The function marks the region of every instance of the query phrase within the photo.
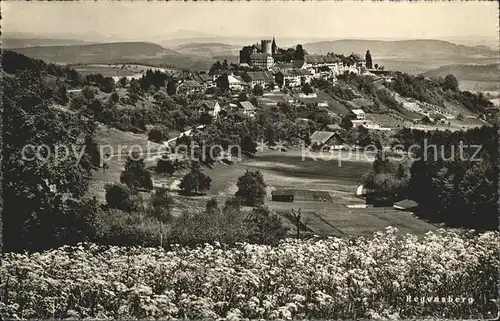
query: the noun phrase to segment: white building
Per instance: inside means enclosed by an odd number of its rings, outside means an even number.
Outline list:
[[[268,70],[272,67],[274,63],[274,59],[273,58],[270,54],[266,53],[252,53],[250,56],[250,65],[259,69],[266,70]]]
[[[261,85],[264,89],[267,86],[274,84],[274,78],[272,72],[268,71],[249,71],[244,74],[244,80],[246,80],[250,87],[251,88],[252,88],[257,85]]]
[[[352,112],[355,116],[357,120],[364,120],[365,118],[365,114],[363,110],[359,109],[353,109]]]
[[[243,90],[248,84],[239,76],[232,75],[228,75],[229,88],[232,90]]]
[[[214,100],[202,100],[194,103],[194,107],[196,108],[198,113],[207,113],[212,116],[212,117],[217,118],[220,112],[221,108],[218,102]]]
[[[302,82],[306,83],[310,83],[313,76],[311,72],[307,70],[301,69],[295,69],[293,70],[286,70],[280,71],[277,75],[277,77],[281,78],[281,82],[282,82],[284,86],[294,87],[298,87],[302,85]]]

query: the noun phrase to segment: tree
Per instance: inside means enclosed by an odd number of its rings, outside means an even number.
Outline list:
[[[122,171],[120,178],[120,182],[126,185],[130,188],[135,189],[144,189],[149,191],[153,189],[153,184],[150,172],[146,170],[144,160],[144,158],[140,157],[135,153],[128,157],[126,162],[124,171]]]
[[[85,86],[82,90],[82,95],[87,104],[91,102],[95,99],[95,95],[94,90],[93,88],[89,86]]]
[[[372,58],[371,54],[369,50],[368,49],[365,55],[366,67],[368,69],[372,69]]]
[[[342,118],[340,126],[341,127],[347,130],[353,127],[352,118],[350,115],[347,115]]]
[[[246,153],[253,154],[257,152],[257,144],[249,135],[245,135],[241,140],[241,148],[244,153]]]
[[[238,178],[237,184],[238,190],[235,195],[235,196],[243,201],[247,205],[253,206],[263,204],[267,191],[263,176],[260,171],[250,171],[246,170],[245,174]]]
[[[98,117],[104,109],[104,107],[102,103],[99,99],[94,99],[87,107],[87,108],[94,116]]]
[[[163,174],[173,175],[176,170],[178,169],[176,166],[175,162],[168,158],[160,157],[157,161],[156,172],[159,174],[165,173]]]
[[[252,91],[255,96],[262,96],[264,94],[264,90],[262,86],[258,84],[253,87]]]
[[[123,88],[125,88],[128,83],[128,79],[125,77],[121,77],[118,82],[118,85]]]
[[[114,105],[119,102],[119,98],[120,98],[117,92],[115,91],[113,91],[110,96],[109,99],[109,103],[110,101],[112,105]]]
[[[299,43],[296,47],[294,57],[295,60],[304,60],[305,51],[304,50],[302,45],[300,44]]]
[[[65,105],[68,103],[69,99],[67,95],[67,91],[65,86],[64,85],[60,85],[57,90],[56,97],[56,101],[60,104]]]
[[[103,92],[108,93],[110,93],[114,91],[115,89],[115,82],[113,78],[111,77],[105,77],[100,80],[98,85],[100,90]]]
[[[213,116],[206,112],[202,113],[201,113],[199,117],[199,123],[203,125],[210,125],[213,120]]]
[[[292,208],[291,214],[296,231],[296,238],[299,239],[300,239],[300,230],[304,228],[305,228],[307,223],[302,219],[302,213],[300,207],[297,212],[293,209]]]
[[[108,184],[105,186],[106,194],[105,196],[108,209],[109,208],[119,209],[127,212],[131,212],[135,206],[133,198],[133,191],[125,185],[121,184]]]
[[[79,163],[78,157],[73,153],[58,158],[55,154],[56,146],[68,146],[76,149],[83,148],[84,137],[95,129],[77,115],[49,107],[56,97],[44,78],[38,73],[32,71],[22,74],[2,74],[3,113],[2,118],[9,121],[3,121],[2,150],[2,189],[3,251],[34,251],[76,242],[69,231],[78,230],[77,239],[84,241],[83,234],[88,228],[81,225],[93,221],[91,209],[96,203],[72,201],[81,197],[86,193],[89,182],[86,178],[89,173]],[[38,153],[25,147],[29,145],[36,146],[46,146],[50,151],[50,155],[45,151]]]
[[[310,84],[308,83],[304,83],[302,86],[302,91],[307,95],[312,94],[314,92]]]
[[[175,95],[177,91],[177,82],[173,80],[172,80],[167,83],[167,94],[170,95]]]
[[[220,214],[221,211],[220,211],[217,199],[212,197],[211,199],[207,201],[206,206],[205,212],[210,215],[213,215]]]
[[[193,161],[191,164],[190,172],[185,175],[181,180],[180,185],[179,185],[183,192],[188,195],[193,195],[204,192],[209,190],[211,185],[211,178],[207,175],[202,172],[199,162]]]
[[[80,95],[78,95],[70,99],[70,108],[73,110],[81,110],[86,103],[85,99]]]
[[[450,74],[444,78],[444,89],[448,89],[454,91],[458,91],[459,87],[459,83],[457,79],[454,75]]]
[[[148,134],[148,140],[158,143],[162,143],[168,140],[168,134],[166,128],[162,127],[153,127]]]
[[[240,102],[249,100],[248,99],[248,97],[246,93],[245,92],[241,92],[238,96],[238,101]]]
[[[270,244],[270,245],[278,243],[280,239],[284,238],[287,234],[288,230],[283,224],[279,216],[275,213],[265,206],[259,206],[251,211],[246,219],[249,230],[249,241],[253,243],[264,244]]]
[[[174,199],[169,193],[167,189],[162,189],[155,191],[154,195],[151,200],[150,205],[152,215],[159,221],[160,245],[161,248],[163,245],[163,223],[171,222],[172,218],[171,211],[174,204]]]
[[[90,164],[94,167],[100,167],[101,163],[101,157],[98,143],[95,138],[94,136],[88,135],[87,135],[85,139],[85,152],[89,157]]]
[[[136,79],[132,79],[130,82],[130,85],[128,89],[128,94],[130,99],[132,103],[136,103],[140,98],[142,95],[142,90],[140,86],[138,81]]]

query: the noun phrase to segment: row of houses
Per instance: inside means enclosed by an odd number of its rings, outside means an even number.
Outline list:
[[[215,118],[219,117],[222,110],[221,106],[217,100],[196,100],[191,103],[191,107],[198,113],[203,114],[201,113],[206,113],[210,115]],[[257,109],[250,101],[243,101],[236,104],[230,104],[228,108],[234,111],[238,111],[247,116],[254,117]]]
[[[262,71],[249,71],[237,73],[230,69],[224,71],[219,74],[212,75],[204,73],[184,76],[176,81],[176,92],[181,94],[202,93],[209,88],[215,87],[237,91],[247,88],[251,89],[257,85],[265,87],[274,84],[281,86],[298,87],[305,83],[310,83],[313,78],[321,78],[335,81],[337,76],[346,72],[359,73],[365,70],[366,64],[365,60],[356,54],[351,54],[348,58],[349,63],[344,61],[335,55],[305,55],[303,60],[296,60],[289,63],[280,62],[275,64],[269,60],[273,58],[268,53],[253,53],[250,57],[262,59],[251,64]]]

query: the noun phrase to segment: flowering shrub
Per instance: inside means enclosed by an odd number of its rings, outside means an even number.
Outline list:
[[[178,246],[172,251],[154,248],[103,246],[92,244],[81,244],[33,254],[5,254],[0,271],[3,316],[10,318],[87,318],[111,319],[118,318],[207,319],[222,318],[230,320],[241,319],[357,319],[361,318],[396,319],[426,316],[442,318],[473,318],[494,317],[497,312],[497,278],[499,233],[490,232],[473,236],[442,230],[431,232],[420,238],[410,235],[398,237],[393,227],[368,238],[331,238],[323,240],[285,240],[277,246],[242,244],[229,248],[218,244],[189,249]],[[419,297],[465,297],[474,299],[474,303],[409,302],[406,296]]]

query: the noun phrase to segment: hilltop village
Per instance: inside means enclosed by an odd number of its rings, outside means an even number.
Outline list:
[[[497,147],[495,106],[485,95],[461,90],[457,79],[451,74],[443,78],[412,75],[379,67],[375,52],[341,54],[309,55],[301,45],[283,50],[274,39],[241,48],[238,63],[215,62],[206,73],[119,63],[95,66],[84,75],[69,66],[49,63],[6,50],[3,54],[6,106],[10,121],[6,125],[8,151],[21,152],[34,144],[74,145],[83,149],[83,158],[64,163],[51,159],[40,166],[11,157],[6,165],[13,185],[8,187],[8,194],[13,203],[26,205],[22,212],[15,206],[8,208],[13,214],[4,239],[13,240],[23,233],[23,242],[10,242],[9,246],[20,249],[49,247],[73,240],[72,228],[77,225],[83,238],[107,244],[156,246],[164,243],[195,244],[223,239],[227,243],[256,240],[262,243],[273,243],[284,237],[310,235],[365,236],[390,225],[400,226],[403,232],[419,234],[435,229],[430,219],[449,226],[483,229],[494,226],[496,199],[492,167]],[[454,162],[437,159],[429,164],[408,160],[427,140],[448,149],[442,157],[461,141],[483,146],[481,163],[464,162],[459,172]],[[42,223],[31,221],[32,213],[40,212],[39,203],[29,203],[35,194],[52,206],[48,210],[59,215],[93,215],[75,222],[57,218],[55,228],[38,215]],[[138,77],[104,75],[94,70],[127,70],[142,71]],[[481,192],[482,203],[469,203],[464,195],[474,189]],[[447,195],[438,193],[446,185]],[[79,201],[75,203],[67,195],[73,195]],[[51,232],[56,228],[62,230],[58,235]],[[263,227],[273,232],[261,234]],[[54,234],[52,239],[39,237]],[[19,194],[27,186],[31,189]]]
[[[239,63],[217,62],[206,72],[197,72],[173,70],[161,70],[168,75],[166,87],[168,94],[197,97],[193,102],[194,106],[207,106],[205,111],[215,118],[222,112],[239,110],[245,115],[254,117],[258,108],[269,107],[276,107],[280,104],[289,104],[297,107],[309,105],[315,105],[328,114],[336,126],[340,125],[342,118],[349,118],[355,127],[361,126],[369,130],[388,131],[401,127],[407,127],[423,129],[441,129],[458,130],[484,124],[484,119],[495,112],[495,108],[486,108],[478,115],[469,107],[464,108],[454,102],[447,103],[436,97],[440,95],[433,87],[442,87],[442,79],[434,79],[418,76],[411,83],[419,88],[408,90],[404,84],[409,82],[410,77],[397,71],[385,70],[384,66],[378,64],[368,48],[364,55],[355,52],[347,55],[331,52],[324,55],[310,55],[300,44],[293,48],[279,48],[274,36],[272,40],[264,39],[258,43],[242,47],[239,53]],[[469,101],[465,104],[472,106],[473,102]],[[310,119],[302,118],[306,123]],[[117,82],[120,77],[114,77]]]
[[[273,91],[285,88],[296,88],[310,83],[314,79],[322,79],[334,83],[339,75],[351,73],[358,74],[369,72],[374,72],[382,75],[384,68],[377,65],[373,66],[370,52],[368,49],[364,58],[360,54],[353,53],[347,56],[330,53],[326,55],[309,55],[299,44],[296,48],[282,49],[277,46],[274,36],[272,40],[263,40],[259,43],[243,47],[239,53],[239,64],[218,63],[214,64],[208,74],[201,74],[177,80],[176,86],[180,92],[194,93],[199,92],[211,87],[216,87],[223,90],[240,91],[246,89],[252,89],[258,84],[265,90]]]

